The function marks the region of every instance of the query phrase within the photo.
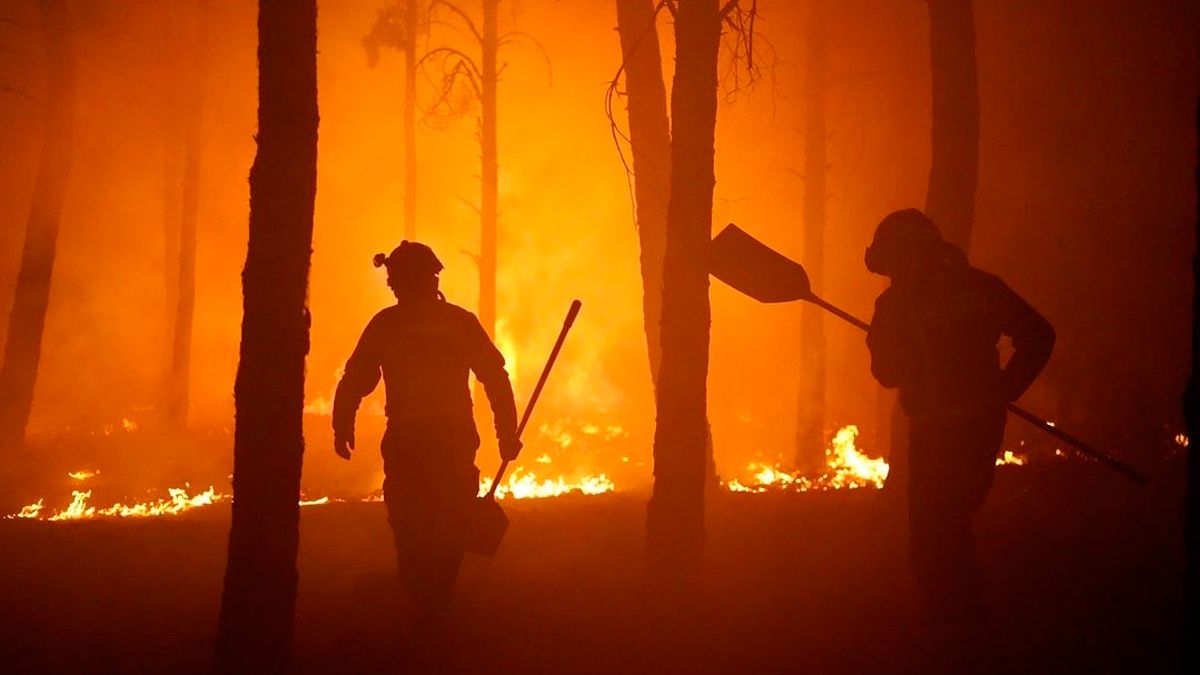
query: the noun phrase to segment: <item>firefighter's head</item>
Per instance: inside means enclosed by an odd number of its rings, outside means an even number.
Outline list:
[[[438,275],[444,267],[429,246],[415,242],[404,241],[387,256],[381,253],[374,255],[373,262],[376,267],[387,267],[387,283],[398,299],[407,298],[438,297]]]
[[[919,276],[946,262],[965,262],[963,255],[957,247],[943,240],[937,227],[924,213],[916,209],[904,209],[889,214],[877,226],[872,243],[866,250],[864,260],[869,271],[903,281]]]

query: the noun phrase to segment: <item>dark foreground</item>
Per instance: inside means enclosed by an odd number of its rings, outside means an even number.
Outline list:
[[[462,573],[455,629],[441,673],[924,673],[928,672],[1101,673],[1177,673],[1182,559],[1180,497],[1174,481],[1160,479],[1151,489],[1130,488],[1093,467],[1066,463],[1003,470],[980,522],[980,545],[990,583],[995,628],[982,639],[949,647],[932,638],[911,607],[902,529],[878,492],[771,495],[722,495],[710,504],[709,553],[703,576],[694,586],[672,594],[654,593],[641,582],[640,561],[644,496],[614,495],[509,503],[510,534],[496,561],[469,560]],[[204,672],[215,627],[228,521],[227,506],[204,511],[154,520],[63,524],[0,521],[0,670],[4,672]],[[296,644],[296,670],[315,673],[403,672],[413,653],[409,627],[395,616],[401,597],[392,577],[391,543],[381,504],[337,504],[303,509]]]

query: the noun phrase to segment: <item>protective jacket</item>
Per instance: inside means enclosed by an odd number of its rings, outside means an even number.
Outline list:
[[[905,288],[889,287],[877,300],[867,342],[871,355],[872,373],[884,387],[899,387],[901,404],[915,424],[925,419],[975,412],[982,408],[1001,407],[1019,397],[1031,384],[1048,359],[1056,337],[1050,323],[997,277],[967,265],[948,263],[918,284]],[[1011,337],[1014,354],[1002,369],[997,345],[1002,335]]]
[[[379,312],[368,324],[346,366],[335,395],[333,421],[335,435],[352,437],[356,411],[363,397],[373,391],[382,375],[386,390],[386,411],[389,432],[405,436],[428,429],[465,430],[471,442],[471,453],[478,445],[468,381],[469,372],[473,372],[484,386],[494,414],[497,438],[515,438],[516,414],[513,393],[503,357],[472,313],[442,300],[430,298],[400,302]]]

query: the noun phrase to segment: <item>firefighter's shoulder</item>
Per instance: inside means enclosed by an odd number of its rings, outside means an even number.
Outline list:
[[[460,325],[464,329],[480,324],[476,314],[465,308],[449,302],[440,302],[441,313],[456,324]]]

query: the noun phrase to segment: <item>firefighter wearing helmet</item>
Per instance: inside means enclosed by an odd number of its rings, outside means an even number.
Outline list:
[[[520,450],[513,392],[503,358],[473,313],[447,302],[438,287],[442,264],[427,245],[405,241],[389,255],[375,255],[374,266],[387,268],[387,282],[398,302],[375,315],[362,334],[335,392],[333,415],[335,453],[348,460],[354,447],[355,414],[362,398],[375,389],[381,377],[385,381],[387,426],[381,447],[385,470],[384,497],[395,539],[401,581],[422,622],[427,623],[446,613],[464,551],[463,532],[479,487],[479,473],[473,462],[480,440],[474,422],[467,375],[472,371],[483,385],[493,413],[501,458],[515,460]]]
[[[909,419],[909,480],[908,488],[911,562],[928,619],[939,622],[978,622],[986,617],[973,538],[973,518],[990,489],[1006,422],[1006,405],[1021,396],[1045,366],[1056,338],[1050,323],[997,277],[970,266],[961,249],[943,240],[936,225],[919,210],[909,209],[888,214],[879,224],[864,260],[869,271],[891,278],[890,286],[878,297],[867,340],[873,376],[885,387],[898,388],[901,406]],[[1014,353],[1005,365],[1001,366],[997,344],[1003,334],[1011,337]]]

